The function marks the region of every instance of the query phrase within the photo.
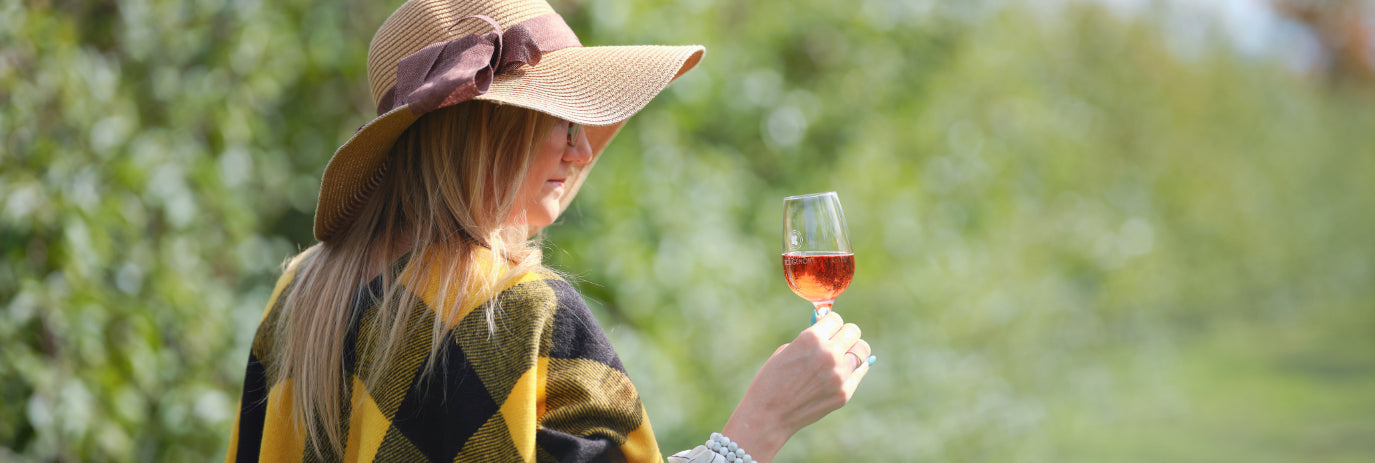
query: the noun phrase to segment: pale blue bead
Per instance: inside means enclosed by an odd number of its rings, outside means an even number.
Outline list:
[[[752,463],[752,458],[750,455],[746,454],[743,458],[744,463]]]
[[[738,449],[739,448],[737,443],[733,442],[730,442],[728,445],[731,451],[732,450],[733,451]]]
[[[744,460],[740,458],[735,458],[733,461],[733,463],[743,463]]]
[[[726,444],[727,445],[731,443],[731,441],[728,437],[722,436],[721,439],[722,444]]]

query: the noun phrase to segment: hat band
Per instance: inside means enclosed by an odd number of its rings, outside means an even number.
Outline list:
[[[384,93],[377,106],[378,116],[405,105],[417,117],[434,110],[463,102],[487,92],[494,76],[527,65],[536,65],[543,53],[569,47],[581,47],[581,42],[558,13],[547,13],[516,24],[504,31],[496,21],[484,15],[474,15],[462,18],[455,25],[469,19],[479,19],[489,24],[495,31],[482,34],[471,34],[449,41],[432,44],[400,60],[398,64],[396,83]]]

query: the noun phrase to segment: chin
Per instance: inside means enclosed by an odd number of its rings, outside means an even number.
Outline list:
[[[552,200],[540,205],[541,206],[530,218],[531,224],[540,227],[548,226],[557,220],[560,215],[561,209],[560,205],[557,200]]]
[[[537,229],[546,227],[552,224],[557,218],[557,213],[553,214],[533,214],[527,218],[527,224],[529,227]]]

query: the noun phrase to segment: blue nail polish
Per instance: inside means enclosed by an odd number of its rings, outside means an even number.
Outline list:
[[[870,366],[876,362],[877,358],[876,356],[872,355],[868,357],[867,362]]]
[[[815,310],[811,315],[811,323],[812,325],[816,324],[818,320],[816,314]]]

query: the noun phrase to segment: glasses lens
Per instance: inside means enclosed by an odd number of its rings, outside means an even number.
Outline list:
[[[577,138],[581,128],[580,124],[570,123],[567,136],[567,142],[568,146],[576,146]]]

